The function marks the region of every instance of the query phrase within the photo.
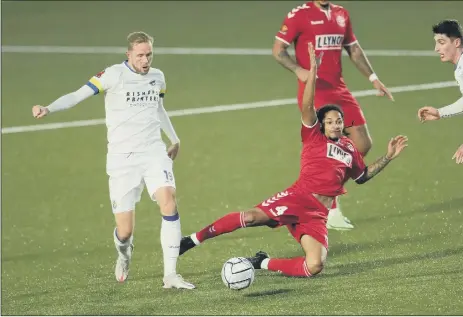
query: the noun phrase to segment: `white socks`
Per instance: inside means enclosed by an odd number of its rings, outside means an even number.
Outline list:
[[[195,244],[195,245],[199,245],[201,243],[197,238],[196,233],[194,233],[190,235],[190,237]]]
[[[162,218],[161,231],[160,236],[163,253],[164,277],[172,274],[176,274],[177,260],[179,256],[180,243],[181,239],[181,227],[180,223],[179,214],[177,213],[172,216],[163,216]]]
[[[270,260],[270,258],[266,258],[262,261],[261,265],[261,269],[269,270],[268,269],[268,264]]]
[[[117,235],[117,228],[115,228],[114,233],[114,241],[116,249],[121,256],[126,259],[128,259],[131,257],[131,253],[129,250],[130,246],[133,242],[133,235],[128,239],[123,242],[120,241]]]
[[[172,216],[163,216],[160,233],[160,237],[163,254],[164,273],[164,277],[171,275],[176,273],[177,260],[179,256],[180,243],[181,239],[181,228],[179,214],[177,213]],[[115,246],[120,256],[127,260],[129,260],[131,256],[130,247],[133,242],[133,235],[128,239],[123,242],[120,241],[117,235],[117,228],[114,231],[114,240]]]

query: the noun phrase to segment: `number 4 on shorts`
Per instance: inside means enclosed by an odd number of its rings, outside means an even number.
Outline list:
[[[276,210],[276,214],[273,209],[270,209],[270,212],[276,216],[280,216],[284,214],[284,212],[289,208],[285,206],[278,206],[274,209]]]
[[[274,209],[276,209],[277,213],[278,216],[282,215],[288,208],[289,207],[283,206],[278,206]]]

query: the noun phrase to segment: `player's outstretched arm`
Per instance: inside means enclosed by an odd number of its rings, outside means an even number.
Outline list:
[[[400,135],[391,139],[388,145],[388,149],[387,154],[379,158],[373,163],[368,166],[362,176],[356,180],[356,183],[361,184],[366,182],[374,177],[379,173],[394,159],[398,156],[407,145],[408,137]]]
[[[436,108],[428,106],[427,106],[420,108],[418,111],[418,119],[423,123],[426,121],[439,120],[440,118],[439,112]]]
[[[438,113],[441,118],[444,118],[463,114],[463,97],[459,99],[454,103],[450,105],[437,109]]]
[[[346,50],[351,60],[358,70],[370,80],[377,91],[378,89],[378,96],[382,96],[386,95],[390,100],[395,101],[391,93],[379,79],[374,72],[372,67],[365,53],[358,42],[356,42],[351,45],[345,47]]]
[[[438,120],[441,118],[446,118],[454,116],[463,114],[463,97],[452,104],[438,109],[433,107],[427,106],[423,107],[418,110],[418,118],[422,123],[428,121]]]
[[[85,85],[78,90],[69,94],[62,96],[48,106],[44,107],[39,105],[32,106],[32,113],[35,118],[40,118],[44,117],[50,113],[65,110],[70,108],[74,106],[93,95],[94,95],[94,91],[89,86]]]
[[[315,88],[316,82],[317,64],[317,60],[312,42],[308,44],[308,53],[310,57],[311,68],[309,72],[307,82],[304,91],[302,101],[302,120],[305,125],[309,126],[313,126],[317,121],[317,117],[314,105]]]

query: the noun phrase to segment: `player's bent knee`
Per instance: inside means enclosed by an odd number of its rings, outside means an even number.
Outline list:
[[[128,239],[132,236],[133,232],[133,228],[127,228],[118,226],[117,229],[117,236],[120,241],[124,241]]]
[[[265,223],[270,219],[268,217],[262,210],[255,208],[244,212],[244,221],[247,227],[249,227],[261,225]]]
[[[327,255],[327,250],[325,246],[319,241],[310,235],[306,234],[301,237],[301,245],[305,253],[305,264],[307,269],[311,276],[317,275],[323,270]]]
[[[312,276],[319,274],[323,270],[324,266],[324,264],[322,260],[320,259],[319,261],[311,259],[307,259],[306,257],[306,265],[308,270]]]
[[[124,212],[116,213],[115,216],[117,234],[118,238],[122,241],[127,239],[131,237],[133,232],[134,226],[134,211],[128,211]]]
[[[246,225],[247,226],[253,226],[255,223],[257,219],[257,216],[253,210],[248,211],[244,212],[244,216],[243,218]]]
[[[162,187],[157,190],[153,195],[153,197],[157,202],[159,206],[162,215],[169,216],[173,215],[177,212],[177,208],[175,190],[173,187]]]
[[[171,200],[171,201],[160,203],[159,204],[160,210],[162,215],[167,216],[171,216],[176,214],[177,212],[177,206],[175,200]]]

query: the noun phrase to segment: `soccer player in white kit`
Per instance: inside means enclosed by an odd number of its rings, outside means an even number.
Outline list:
[[[463,29],[457,20],[444,20],[433,26],[434,38],[436,43],[435,47],[435,51],[439,53],[441,61],[453,63],[455,67],[454,75],[463,96]],[[446,118],[457,115],[463,114],[463,97],[462,97],[452,104],[440,108],[428,107],[423,107],[418,110],[418,116],[421,122],[433,120],[437,120],[441,118]],[[463,163],[463,143],[457,150],[452,159],[455,159],[457,164]]]
[[[194,285],[185,281],[176,271],[181,236],[181,226],[175,197],[176,189],[173,168],[173,161],[178,153],[180,141],[163,106],[163,100],[166,89],[165,77],[161,70],[150,67],[153,57],[153,38],[144,32],[135,32],[128,35],[127,61],[111,66],[91,78],[88,83],[76,91],[61,97],[46,107],[37,105],[32,108],[33,117],[40,118],[57,111],[68,109],[93,95],[104,93],[108,143],[107,164],[106,170],[109,177],[109,188],[112,210],[115,216],[116,226],[113,234],[118,256],[115,269],[116,280],[123,282],[127,279],[133,250],[133,238],[135,206],[140,200],[143,188],[146,184],[150,197],[158,203],[162,215],[161,236],[164,270],[164,288],[172,288],[195,289]],[[165,132],[172,144],[168,149],[162,140],[161,129]]]

